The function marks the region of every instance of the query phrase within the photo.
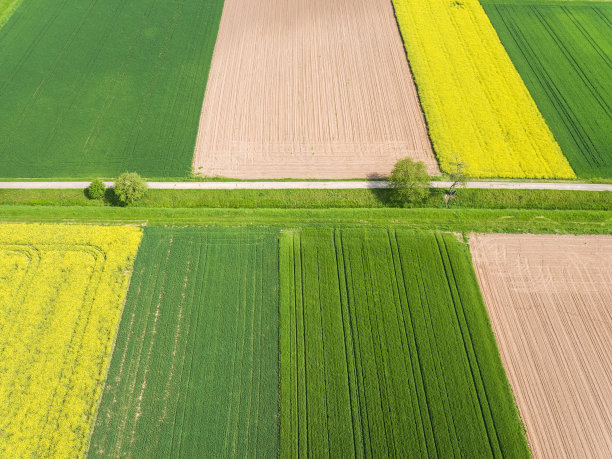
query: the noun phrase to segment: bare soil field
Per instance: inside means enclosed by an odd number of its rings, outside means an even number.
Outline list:
[[[612,457],[612,236],[510,235],[473,235],[470,241],[474,264],[505,368],[526,428],[528,440],[534,457]]]
[[[440,173],[432,152],[415,87],[390,2],[386,0],[296,0],[289,2],[266,0],[226,0],[203,105],[194,157],[194,169],[204,175],[218,175],[237,178],[350,178],[375,177],[388,174],[397,159],[409,156],[425,162],[431,175]]]

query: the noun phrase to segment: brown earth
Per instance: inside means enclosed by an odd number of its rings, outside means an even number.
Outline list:
[[[440,173],[432,152],[416,91],[390,0],[226,0],[204,100],[194,158],[194,169],[204,175],[219,175],[237,178],[363,178],[388,174],[396,160],[407,156],[424,161],[431,175]]]
[[[474,264],[505,368],[526,428],[528,440],[534,457],[560,458],[565,457],[612,457],[612,236],[498,235],[475,235],[470,241]]]

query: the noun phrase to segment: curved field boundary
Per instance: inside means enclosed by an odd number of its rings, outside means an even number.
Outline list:
[[[502,235],[474,235],[470,240],[474,264],[507,374],[526,428],[533,456],[537,458],[570,457],[608,458],[612,456],[612,276],[612,236]]]
[[[280,244],[281,300],[280,315],[281,421],[281,457],[528,457],[527,445],[470,262],[468,248],[453,235],[379,229],[319,229],[282,234]]]
[[[139,228],[44,225],[0,225],[0,375],[0,457],[76,457],[84,454],[104,383],[134,259],[142,235]]]
[[[458,159],[467,164],[466,173],[474,177],[536,178],[570,178],[575,176],[504,48],[478,0],[393,0],[397,17],[407,53],[415,78],[435,151],[443,171],[449,172],[454,169],[453,163]]]
[[[539,3],[499,4],[487,0],[485,8],[503,43],[577,175],[583,177],[612,177],[612,76],[612,3],[576,2]]]
[[[203,105],[193,165],[197,172],[210,176],[218,175],[236,178],[362,178],[388,175],[397,159],[408,156],[425,162],[430,174],[438,176],[439,170],[432,152],[418,98],[389,0],[226,0]]]
[[[89,457],[278,457],[278,245],[275,231],[256,230],[186,228],[146,228],[129,292],[108,377],[89,451]]]

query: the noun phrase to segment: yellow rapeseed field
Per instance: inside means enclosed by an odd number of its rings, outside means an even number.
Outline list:
[[[4,224],[0,226],[0,458],[45,457],[63,458],[84,456],[107,370],[133,263],[141,238],[141,229],[132,227]]]
[[[478,0],[393,0],[398,20],[434,145],[442,170],[449,172],[456,157],[460,157],[467,165],[467,173],[474,177],[573,178],[575,175],[505,50]]]

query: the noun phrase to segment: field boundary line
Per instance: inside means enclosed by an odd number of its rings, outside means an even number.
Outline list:
[[[230,190],[249,189],[253,190],[326,189],[380,189],[389,188],[389,182],[385,181],[311,181],[289,182],[246,182],[238,181],[236,182],[148,182],[149,189],[184,190]],[[479,181],[477,182],[467,182],[464,188],[475,189],[541,190],[588,191],[612,191],[612,184],[597,184],[566,182],[525,182]],[[0,182],[0,189],[83,189],[89,186],[89,182],[82,181],[66,182],[18,182]],[[449,188],[453,182],[439,181],[430,182],[430,188]],[[113,186],[115,182],[104,182],[107,187]]]

